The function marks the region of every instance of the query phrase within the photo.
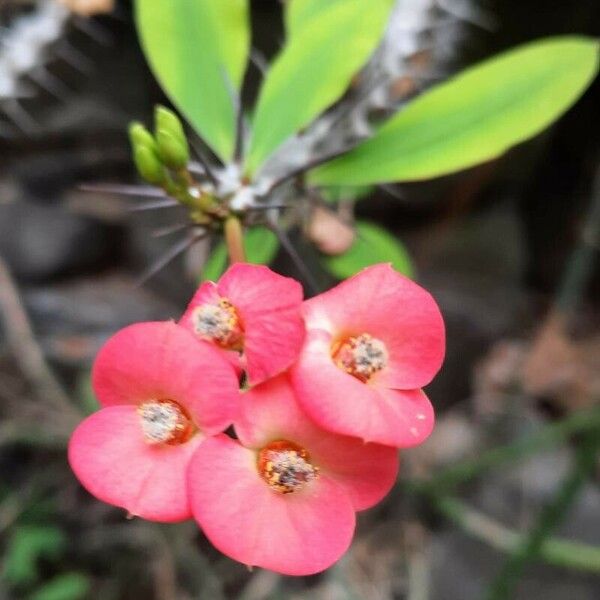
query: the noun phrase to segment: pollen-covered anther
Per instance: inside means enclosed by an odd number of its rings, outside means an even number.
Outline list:
[[[366,382],[376,373],[381,370],[387,365],[388,359],[388,354],[385,344],[380,340],[367,333],[364,333],[357,336],[347,338],[337,343],[332,350],[332,357],[336,365],[341,369],[352,375],[361,381]]]
[[[176,445],[186,442],[193,433],[193,423],[184,410],[179,404],[171,400],[151,400],[138,405],[138,413],[142,431],[146,442],[150,444],[161,444]]]
[[[292,442],[285,440],[278,440],[270,443],[259,451],[257,464],[259,473],[269,486],[278,492],[286,494],[299,490],[318,476],[319,469],[310,463],[310,457],[307,450]]]
[[[192,318],[194,329],[197,335],[226,349],[233,350],[241,350],[243,346],[243,331],[240,318],[233,304],[226,298],[222,298],[216,303],[211,303],[203,304],[194,309],[192,314]]]

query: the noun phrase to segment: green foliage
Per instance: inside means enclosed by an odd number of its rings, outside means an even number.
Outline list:
[[[49,525],[45,526],[39,525],[26,525],[15,528],[7,547],[2,576],[12,585],[17,586],[30,585],[38,579],[38,562],[43,559],[50,560],[56,560],[64,553],[67,541],[63,532],[55,526]]]
[[[244,244],[247,257],[247,262],[255,264],[269,264],[274,258],[277,253],[279,247],[279,243],[275,233],[264,227],[258,226],[250,229],[245,233],[244,240]],[[217,281],[227,267],[228,261],[227,249],[224,243],[220,242],[214,249],[205,264],[202,270],[202,280]]]
[[[76,397],[85,415],[89,415],[97,411],[100,407],[92,386],[91,377],[91,371],[83,371],[78,375],[76,385]]]
[[[59,575],[40,588],[34,593],[30,595],[28,600],[82,600],[89,597],[91,585],[88,577],[80,573],[72,572]]]
[[[419,97],[387,122],[374,137],[347,154],[313,171],[309,179],[312,184],[345,184],[360,185],[389,181],[421,180],[457,171],[497,157],[512,146],[536,135],[558,118],[578,99],[594,77],[598,68],[598,42],[592,39],[573,35],[536,41],[504,53],[467,70]]]
[[[347,88],[352,78],[368,58],[381,38],[390,9],[391,0],[352,0],[317,3],[313,0],[289,0],[288,29],[292,34],[267,74],[259,95],[254,122],[254,128],[246,168],[249,173],[255,172],[268,157],[281,143],[307,125],[320,113],[339,98]],[[318,18],[309,17],[318,11]],[[296,26],[299,18],[302,26]]]
[[[357,201],[362,199],[371,194],[374,188],[373,186],[354,186],[334,185],[325,187],[321,191],[322,195],[325,200],[329,202]]]
[[[227,160],[232,157],[235,141],[235,111],[231,93],[240,88],[247,62],[250,41],[248,0],[171,0],[167,3],[154,0],[136,0],[136,22],[144,51],[154,73],[173,103],[191,123],[202,137],[222,159]]]
[[[408,277],[412,277],[414,272],[410,256],[402,243],[382,227],[366,221],[358,221],[356,225],[357,235],[351,248],[343,255],[322,257],[322,262],[326,269],[339,279],[344,279],[353,275],[362,269],[376,263],[390,262],[395,269]]]

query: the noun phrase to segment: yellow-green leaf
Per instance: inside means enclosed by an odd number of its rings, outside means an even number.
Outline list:
[[[311,172],[309,178],[312,184],[341,184],[362,185],[388,181],[422,180],[454,172],[497,157],[514,145],[536,135],[558,118],[578,99],[593,79],[598,70],[598,41],[581,36],[563,36],[536,41],[506,52],[471,68],[419,97],[386,123],[375,136],[347,154]]]
[[[362,269],[376,263],[389,262],[398,271],[409,277],[413,276],[414,271],[410,257],[404,245],[395,237],[382,227],[366,221],[358,221],[356,225],[357,234],[354,242],[350,249],[342,255],[323,257],[322,261],[326,269],[339,279],[344,279],[353,275]]]
[[[367,60],[381,38],[389,14],[391,0],[351,0],[323,2],[318,7],[313,0],[290,0],[289,11],[305,7],[310,11],[318,11],[318,18],[302,17],[302,27],[294,27],[285,46],[270,69],[260,91],[258,100],[246,169],[250,174],[256,171],[281,143],[307,125],[318,115],[337,100],[347,88],[352,78]]]
[[[136,0],[136,22],[143,49],[153,72],[172,101],[195,128],[199,134],[223,160],[231,159],[235,143],[236,116],[231,93],[240,88],[247,63],[250,41],[248,0]]]

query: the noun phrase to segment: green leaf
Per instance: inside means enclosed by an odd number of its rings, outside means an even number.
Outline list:
[[[358,221],[356,225],[357,235],[355,241],[350,249],[342,255],[322,257],[322,262],[326,269],[339,279],[344,279],[353,275],[362,269],[376,263],[389,262],[398,271],[409,277],[413,277],[414,271],[408,252],[402,243],[382,227],[366,221]]]
[[[371,186],[351,186],[336,185],[324,187],[321,191],[323,198],[329,202],[354,202],[363,199],[372,193],[375,187]]]
[[[313,0],[290,0],[290,15],[305,7],[310,12],[318,11],[318,18],[304,17],[301,21],[303,27],[292,28],[293,33],[268,73],[259,94],[246,169],[249,174],[254,173],[281,143],[307,125],[319,114],[339,98],[347,88],[355,74],[367,60],[381,38],[391,5],[391,0],[351,0],[323,2],[318,7]]]
[[[171,100],[193,125],[199,134],[223,160],[229,160],[234,152],[236,117],[231,95],[234,90],[239,90],[247,64],[250,40],[248,0],[171,0],[167,1],[147,0],[136,0],[136,23],[144,52],[155,75]]]
[[[269,264],[274,258],[277,253],[279,247],[279,243],[275,234],[265,227],[257,226],[246,231],[244,237],[244,242],[247,258],[247,262],[255,264]],[[224,242],[220,242],[215,248],[206,262],[202,271],[202,280],[217,281],[227,267],[228,261],[228,255],[226,246]]]
[[[54,578],[45,585],[30,596],[28,600],[82,600],[89,597],[91,585],[89,578],[83,574],[72,572],[59,575]]]
[[[347,154],[313,171],[309,176],[311,184],[344,184],[361,185],[389,181],[422,180],[454,172],[497,157],[512,146],[536,135],[558,118],[578,99],[593,79],[598,68],[598,42],[589,38],[574,36],[563,36],[533,42],[499,55],[467,70],[419,97],[387,122],[375,136]]]
[[[7,581],[17,586],[30,584],[38,578],[38,568],[37,564],[40,559],[57,560],[62,554],[66,548],[66,537],[61,530],[53,526],[38,526],[30,525],[16,528],[6,550],[3,574]]]
[[[332,5],[346,3],[348,0],[329,0],[325,2],[322,0],[292,0],[285,4],[284,20],[288,39],[310,25],[310,21],[315,18],[319,18],[322,13],[330,9]]]
[[[97,411],[100,407],[92,386],[91,375],[91,371],[83,371],[78,374],[76,381],[76,397],[85,415],[89,415]]]

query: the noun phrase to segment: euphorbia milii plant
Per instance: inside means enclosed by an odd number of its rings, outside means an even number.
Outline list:
[[[198,162],[191,161],[186,127],[172,110],[156,108],[153,132],[138,122],[129,129],[138,174],[154,188],[112,186],[109,190],[150,197],[144,209],[184,206],[189,217],[165,232],[184,234],[149,272],[149,276],[207,235],[222,234],[233,266],[216,282],[203,281],[179,323],[139,323],[120,332],[101,350],[94,367],[93,385],[103,408],[80,424],[69,445],[70,462],[82,483],[96,497],[149,520],[174,521],[193,516],[217,549],[243,563],[293,575],[313,574],[332,565],[351,544],[356,513],[380,501],[393,484],[397,469],[397,450],[425,442],[434,425],[434,409],[422,389],[438,372],[446,349],[441,312],[428,292],[387,264],[367,265],[390,260],[400,270],[408,256],[396,238],[372,225],[361,224],[354,245],[336,261],[315,254],[308,270],[286,232],[312,229],[305,224],[332,199],[331,186],[345,189],[439,177],[492,159],[540,132],[568,109],[596,76],[598,61],[598,41],[575,35],[535,41],[475,66],[415,98],[398,95],[398,81],[408,79],[410,94],[423,87],[411,79],[415,61],[385,61],[388,50],[396,46],[397,27],[386,30],[393,6],[391,0],[285,1],[286,43],[265,74],[250,121],[240,99],[250,52],[248,0],[135,0],[136,21],[146,56],[167,95],[212,153],[197,152]],[[267,264],[281,243],[309,284],[317,264],[346,282],[303,303],[300,283],[246,262],[246,244],[258,225],[276,241],[267,258],[261,236],[255,246]],[[381,71],[384,63],[406,65],[411,73]],[[372,109],[375,98],[388,98],[393,104]],[[226,434],[233,422],[236,439]]]

